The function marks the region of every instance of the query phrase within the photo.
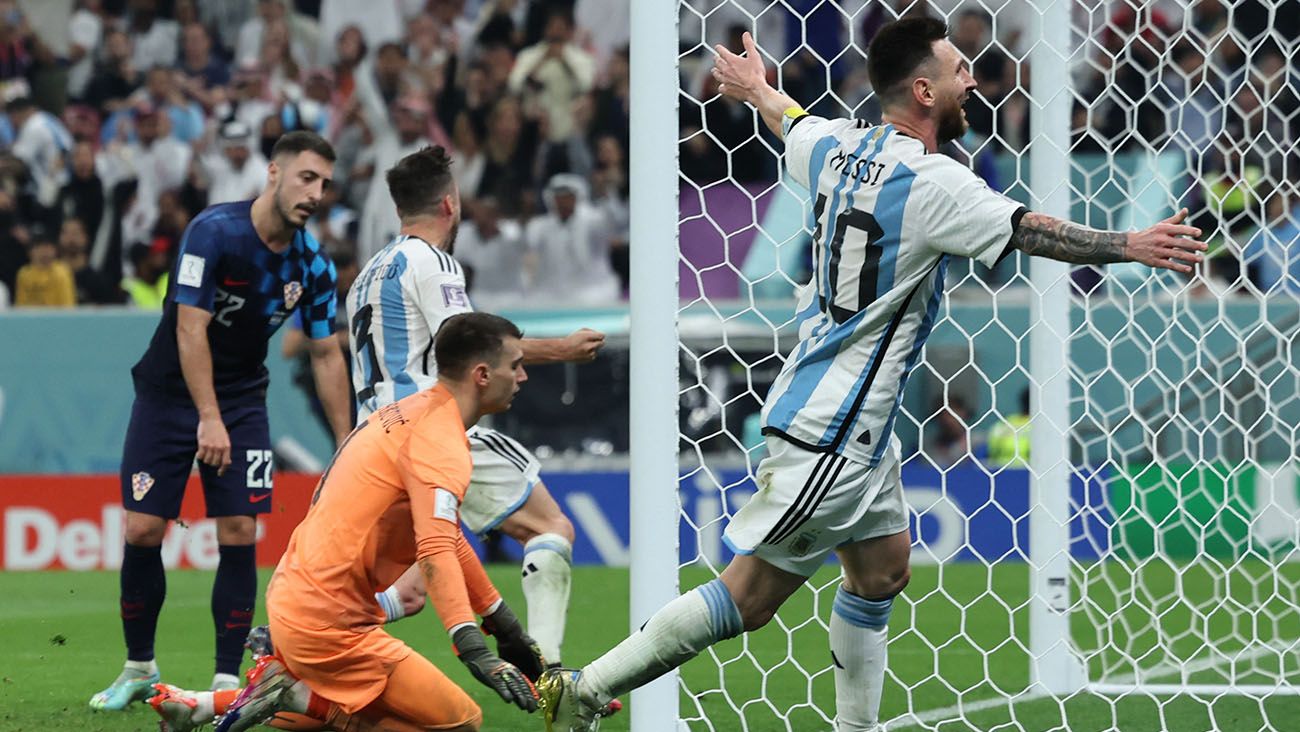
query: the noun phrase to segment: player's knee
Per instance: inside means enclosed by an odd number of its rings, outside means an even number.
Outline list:
[[[846,589],[853,594],[862,597],[875,599],[892,597],[902,592],[910,581],[910,566],[905,563],[895,567],[883,567],[864,576],[854,577],[846,577],[845,582]]]
[[[128,511],[125,523],[124,536],[126,543],[136,546],[149,547],[161,545],[167,529],[167,520],[160,517]]]
[[[216,520],[217,526],[217,538],[218,544],[227,546],[250,545],[254,544],[256,540],[256,520],[250,516],[235,516],[231,517],[220,517]]]
[[[575,541],[575,533],[574,528],[570,520],[561,512],[557,512],[554,516],[548,517],[547,521],[548,527],[544,533],[552,533],[563,537],[571,544]]]
[[[773,603],[766,598],[749,594],[742,594],[738,596],[733,593],[733,600],[740,615],[744,631],[749,632],[761,628],[771,621],[779,608],[779,603]]]
[[[453,732],[476,732],[480,729],[482,722],[482,715],[481,710],[475,703],[472,708],[472,713],[468,715],[467,719],[459,725],[454,727],[450,728]],[[437,729],[441,730],[448,729],[444,727],[438,727]]]

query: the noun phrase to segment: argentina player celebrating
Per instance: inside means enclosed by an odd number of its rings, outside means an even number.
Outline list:
[[[463,270],[452,255],[460,218],[460,193],[451,171],[452,161],[442,147],[427,147],[404,157],[386,172],[386,183],[401,222],[399,235],[365,264],[347,298],[358,421],[364,421],[379,408],[434,386],[438,377],[433,341],[442,323],[460,313],[472,311]],[[527,628],[549,662],[559,662],[571,584],[572,525],[541,480],[539,459],[512,438],[484,426],[475,426],[469,433],[474,472],[459,517],[475,534],[497,529],[523,544],[522,586],[527,604]],[[520,341],[526,364],[592,361],[604,343],[604,334],[583,328],[564,338],[524,338]],[[389,622],[419,611],[426,599],[423,577],[414,566],[377,598]]]
[[[802,291],[796,316],[800,343],[787,358],[766,399],[762,416],[768,454],[756,471],[757,493],[730,521],[724,540],[737,554],[720,577],[670,602],[628,639],[580,671],[549,671],[537,683],[551,729],[587,730],[609,700],[684,663],[713,643],[763,626],[834,550],[843,568],[843,581],[834,599],[830,636],[837,702],[836,731],[876,730],[886,661],[886,635],[893,599],[909,582],[910,534],[900,478],[900,446],[892,431],[906,381],[936,320],[948,261],[964,256],[991,266],[1013,249],[1068,262],[1098,264],[1131,261],[1187,273],[1201,258],[1200,230],[1182,224],[1186,210],[1140,233],[1103,232],[1030,211],[990,189],[971,171],[935,150],[967,129],[962,104],[977,85],[942,21],[918,17],[885,25],[869,45],[868,74],[881,104],[883,124],[814,117],[767,83],[765,66],[750,34],[744,34],[745,57],[718,46],[714,74],[722,94],[754,105],[769,128],[784,139],[787,175],[811,191],[815,217],[813,279]]]
[[[274,145],[266,188],[256,200],[210,206],[198,215],[184,232],[162,319],[143,358],[131,369],[136,393],[121,466],[122,497],[126,518],[120,604],[128,661],[116,681],[89,701],[93,709],[118,710],[149,696],[160,675],[154,657],[155,628],[165,595],[165,576],[160,547],[169,521],[178,516],[187,479],[197,456],[208,517],[215,517],[220,557],[211,600],[216,639],[214,688],[237,688],[239,666],[256,599],[255,515],[271,511],[272,455],[265,396],[268,377],[264,362],[270,337],[295,310],[303,311],[318,392],[339,442],[351,428],[346,365],[334,334],[335,268],[315,240],[302,229],[331,181],[334,153],[328,142],[313,133],[295,132],[284,136]]]

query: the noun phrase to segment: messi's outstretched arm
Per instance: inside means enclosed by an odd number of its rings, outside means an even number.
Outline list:
[[[1198,253],[1207,249],[1206,244],[1193,238],[1201,235],[1200,229],[1182,223],[1188,214],[1184,209],[1167,219],[1143,231],[1128,233],[1098,230],[1040,213],[1026,212],[1013,234],[1009,246],[1029,254],[1077,264],[1106,264],[1120,262],[1139,262],[1150,267],[1167,269],[1190,274],[1193,266],[1204,258]]]

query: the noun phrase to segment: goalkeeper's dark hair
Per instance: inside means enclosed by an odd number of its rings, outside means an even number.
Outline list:
[[[483,363],[496,365],[501,357],[504,341],[508,338],[523,338],[523,332],[510,320],[489,313],[471,312],[455,315],[443,322],[435,337],[434,352],[438,373],[454,380],[463,379],[476,364]]]
[[[452,190],[451,157],[442,146],[427,146],[422,149],[403,158],[387,171],[385,176],[390,194],[400,216],[404,218],[424,214],[433,214],[437,212],[437,203]]]
[[[909,17],[883,25],[869,45],[867,56],[868,75],[873,88],[883,106],[889,106],[905,99],[918,68],[934,58],[932,44],[948,36],[949,31],[945,21],[929,17]]]

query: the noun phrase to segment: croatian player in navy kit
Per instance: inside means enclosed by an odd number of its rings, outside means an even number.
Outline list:
[[[239,667],[257,593],[255,554],[256,514],[270,512],[273,462],[265,398],[268,374],[264,364],[270,337],[295,310],[302,310],[317,389],[338,442],[350,431],[350,392],[345,362],[333,331],[336,311],[335,268],[318,243],[302,228],[331,182],[334,153],[328,142],[313,133],[295,132],[282,136],[273,149],[266,188],[256,200],[210,206],[191,222],[182,239],[163,316],[146,352],[132,370],[136,393],[121,466],[122,501],[126,512],[125,544],[121,572],[121,612],[128,659],[119,678],[89,701],[93,709],[119,710],[152,694],[151,685],[160,679],[153,652],[156,625],[165,594],[165,577],[160,548],[169,521],[178,516],[186,483],[197,456],[208,516],[216,519],[220,558],[211,601],[216,637],[214,689],[237,687]]]

